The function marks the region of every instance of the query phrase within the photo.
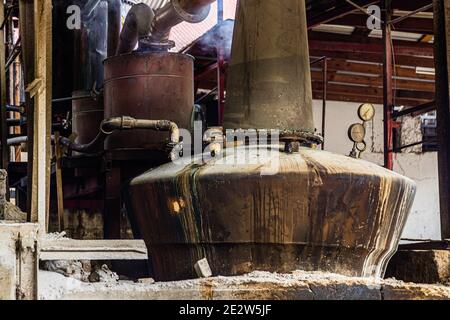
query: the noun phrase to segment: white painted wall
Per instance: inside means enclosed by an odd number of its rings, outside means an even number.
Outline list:
[[[440,240],[441,236],[439,210],[437,152],[421,153],[421,146],[407,149],[403,153],[394,155],[394,170],[416,181],[418,187],[416,199],[410,216],[403,234],[403,238],[416,239],[427,239]],[[359,104],[355,103],[328,101],[326,117],[326,150],[340,154],[349,155],[353,145],[347,137],[347,131],[351,124],[361,122],[357,115]],[[374,120],[368,126],[367,140],[368,148],[362,159],[383,165],[383,126],[382,105],[375,105],[377,112]],[[403,129],[409,131],[403,143],[405,144],[422,140],[419,119],[406,118]],[[314,100],[314,113],[317,130],[321,133],[322,101]]]

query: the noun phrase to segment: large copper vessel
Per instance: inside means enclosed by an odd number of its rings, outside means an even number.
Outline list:
[[[105,77],[104,89],[105,109],[104,119],[119,116],[128,116],[139,119],[160,120],[169,120],[175,122],[181,128],[190,130],[194,103],[193,58],[186,55],[165,52],[155,53],[147,53],[133,52],[133,53],[111,57],[104,61]],[[131,132],[116,133],[107,139],[105,146],[106,150],[139,150],[146,149],[150,150],[164,148],[169,137],[169,133],[157,133],[147,130],[136,130]]]
[[[196,277],[193,264],[207,257],[214,275],[235,275],[257,270],[280,272],[290,272],[294,270],[325,271],[352,276],[382,276],[389,259],[396,249],[414,197],[415,184],[410,180],[371,163],[325,152],[305,148],[294,154],[279,153],[279,173],[272,176],[261,176],[266,164],[270,166],[269,159],[258,157],[257,165],[222,165],[211,162],[207,164],[181,166],[169,164],[149,172],[133,180],[130,189],[134,212],[148,248],[157,280],[176,280]],[[249,151],[244,147],[237,153]]]
[[[305,0],[244,0],[239,2],[228,81],[227,99],[225,111],[225,129],[279,129],[282,139],[268,146],[232,146],[225,149],[225,164],[218,159],[207,162],[193,161],[187,164],[167,164],[133,179],[130,186],[131,207],[147,245],[157,280],[176,280],[196,277],[193,264],[204,258],[208,260],[214,275],[235,275],[257,270],[280,272],[289,272],[299,269],[311,271],[327,271],[351,276],[380,277],[385,272],[386,264],[396,249],[415,195],[415,183],[409,179],[371,163],[304,147],[296,149],[299,142],[309,145],[308,139],[313,133],[312,102],[305,5]],[[274,163],[277,172],[267,175]],[[264,150],[271,148],[273,152],[269,157]],[[247,162],[235,162],[231,159],[247,159]]]

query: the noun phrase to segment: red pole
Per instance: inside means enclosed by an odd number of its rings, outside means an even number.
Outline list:
[[[392,13],[391,0],[384,0],[382,9],[383,15],[383,38],[384,50],[383,73],[384,82],[383,81],[384,125],[384,166],[388,169],[393,170],[393,150],[394,146],[393,139],[393,108],[394,104],[393,97],[393,57],[391,31],[391,25],[385,22],[391,21]]]

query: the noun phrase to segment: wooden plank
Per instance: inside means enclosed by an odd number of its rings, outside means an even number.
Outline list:
[[[27,86],[26,90],[32,99],[34,97],[33,142],[33,147],[32,151],[33,155],[32,179],[31,218],[32,222],[37,222],[41,228],[41,235],[47,231],[47,213],[49,209],[50,183],[51,132],[52,78],[51,70],[52,68],[52,2],[44,0],[34,0],[33,4],[34,20],[34,55],[35,79]]]
[[[59,230],[60,232],[64,230],[64,199],[63,190],[62,171],[62,167],[61,163],[63,154],[61,146],[58,142],[55,144],[56,172],[56,184],[57,206],[57,210]],[[60,141],[60,133],[55,131],[55,141]],[[47,215],[47,221],[50,219]]]
[[[321,57],[325,56],[329,58],[337,58],[341,59],[358,61],[363,62],[369,62],[382,63],[383,59],[383,55],[382,52],[378,53],[349,52],[321,50],[321,47],[316,49],[310,49],[310,55],[313,57]],[[400,55],[396,53],[395,56],[396,65],[433,68],[435,67],[434,63],[434,59],[431,57],[420,57],[408,56]]]
[[[369,63],[362,63],[344,60],[345,59],[328,59],[328,70],[333,71],[343,71],[359,73],[378,75],[382,75],[383,71],[381,63],[377,64]],[[427,80],[434,81],[435,77],[434,75],[430,75],[417,73],[415,67],[404,67],[397,65],[395,69],[394,75],[398,77],[402,77],[420,80]]]
[[[384,52],[384,48],[382,43],[357,43],[338,41],[310,40],[309,43],[310,50],[316,50],[336,52],[359,53],[373,53],[375,54]],[[398,45],[394,46],[395,52],[397,55],[404,56],[410,56],[427,57],[432,58],[434,54],[433,53],[433,47],[427,44],[420,43],[421,45],[419,46],[411,44],[412,45]]]
[[[331,23],[336,19],[344,17],[349,14],[358,10],[355,7],[348,3],[342,1],[341,5],[331,9],[332,10],[327,10],[314,15],[312,12],[308,11],[308,29],[310,29],[321,24]],[[370,5],[378,2],[378,0],[353,0],[356,4],[362,7]]]
[[[416,33],[425,34],[433,34],[433,20],[431,19],[412,17],[400,22],[395,25],[395,29],[396,31]],[[340,25],[348,25],[357,27],[366,28],[367,26],[367,16],[359,13],[353,13],[344,17],[334,20],[331,24]]]
[[[346,84],[340,84],[328,83],[328,92],[338,94],[346,94],[360,96],[367,96],[381,98],[383,97],[383,87],[368,87]],[[393,90],[395,98],[402,98],[433,101],[435,96],[433,92],[419,91],[415,91]],[[313,91],[318,91],[318,92],[323,90],[323,86],[322,82],[318,81],[313,81],[312,84]]]
[[[366,96],[345,94],[333,93],[328,92],[327,96],[327,100],[330,101],[351,102],[358,103],[367,103],[378,104],[383,105],[383,98],[381,97]],[[407,99],[403,98],[395,99],[396,105],[408,107],[413,107],[419,104],[427,102],[427,100]],[[321,91],[313,91],[313,98],[318,100],[322,100],[323,96]]]
[[[53,240],[43,239],[41,242],[41,250],[40,259],[43,260],[148,260],[147,248],[145,244],[142,240],[57,240]]]
[[[358,75],[354,75],[344,74],[333,72],[328,72],[328,81],[360,85],[366,85],[374,87],[379,87],[383,86],[383,79],[380,77],[374,77]],[[417,91],[434,92],[435,90],[435,85],[433,82],[415,81],[411,80],[397,79],[395,82],[395,88],[405,90],[413,90]],[[312,70],[311,75],[313,81],[321,81],[323,77],[322,72],[318,71]]]

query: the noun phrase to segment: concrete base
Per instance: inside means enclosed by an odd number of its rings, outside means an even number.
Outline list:
[[[391,277],[408,282],[432,284],[450,284],[450,250],[407,250],[403,251],[398,251],[390,262],[387,271],[387,277]]]
[[[0,221],[0,300],[25,300],[37,298],[37,269],[38,271],[37,247],[38,225],[34,224],[10,224]]]
[[[70,300],[229,300],[362,300],[432,300],[450,299],[450,287],[427,285],[409,284],[392,280],[385,281],[346,277],[332,274],[297,272],[282,275],[263,272],[256,272],[243,276],[226,278],[222,277],[176,282],[147,284],[143,283],[121,282],[114,284],[88,284],[53,273],[40,271],[40,299],[47,300],[61,299]]]

